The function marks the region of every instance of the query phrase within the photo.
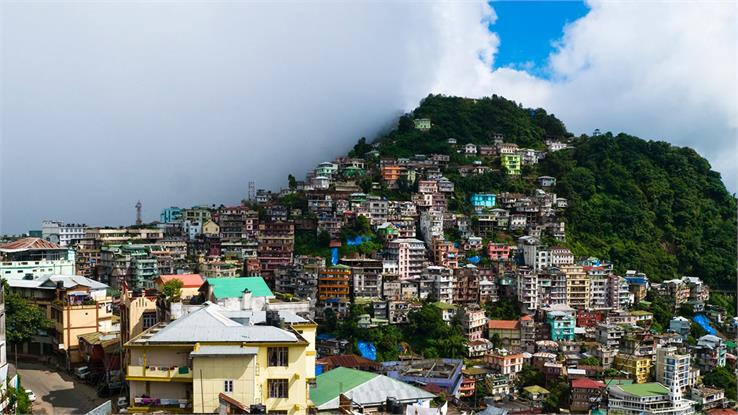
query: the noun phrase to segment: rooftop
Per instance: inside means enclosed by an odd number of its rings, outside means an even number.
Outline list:
[[[242,296],[245,290],[249,290],[254,297],[263,297],[274,298],[274,295],[262,277],[235,277],[231,278],[210,278],[205,283],[213,287],[214,296],[218,299],[231,298],[238,298]]]
[[[163,283],[176,279],[182,281],[184,288],[198,288],[202,285],[204,281],[203,277],[199,274],[175,274],[171,275],[162,275],[159,277]]]
[[[620,388],[623,392],[639,397],[664,396],[669,394],[669,390],[665,386],[661,384],[656,382],[637,384],[633,383],[625,385],[612,386],[615,388]]]
[[[12,253],[17,252],[21,252],[31,250],[66,250],[67,248],[62,247],[59,245],[39,238],[31,237],[24,238],[4,244],[0,245],[0,252]]]

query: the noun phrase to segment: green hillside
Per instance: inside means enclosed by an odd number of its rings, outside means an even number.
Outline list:
[[[380,139],[379,151],[383,156],[406,157],[416,154],[446,153],[452,157],[445,174],[457,183],[457,196],[450,206],[464,210],[469,193],[477,191],[529,191],[535,188],[533,180],[539,175],[546,174],[558,178],[556,192],[570,201],[566,214],[567,244],[577,255],[592,255],[612,260],[619,271],[637,269],[646,272],[654,282],[686,274],[701,277],[713,287],[730,288],[735,286],[736,201],[727,191],[718,173],[711,170],[709,163],[692,149],[676,147],[664,142],[647,141],[623,134],[573,138],[562,122],[542,109],[527,109],[512,101],[496,96],[477,100],[432,95],[423,100],[417,109],[401,118],[396,129]],[[504,133],[505,140],[527,148],[545,149],[544,138],[549,137],[568,137],[574,148],[549,154],[539,165],[525,167],[521,178],[511,178],[495,169],[483,175],[463,178],[454,172],[458,165],[469,162],[468,158],[456,153],[446,141],[452,136],[460,143],[489,143],[493,133]],[[432,119],[433,126],[429,132],[414,129],[413,118]]]

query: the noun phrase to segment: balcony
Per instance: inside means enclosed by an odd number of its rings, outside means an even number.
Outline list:
[[[126,380],[138,380],[135,378],[145,378],[146,381],[158,381],[169,382],[173,381],[186,382],[191,381],[193,377],[191,368],[184,366],[163,367],[151,366],[138,366],[128,365]]]
[[[192,401],[187,399],[170,399],[142,396],[140,397],[134,397],[133,405],[127,409],[131,413],[148,413],[152,412],[171,413],[192,413]]]

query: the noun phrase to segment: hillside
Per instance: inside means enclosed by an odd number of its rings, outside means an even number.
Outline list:
[[[709,163],[692,149],[676,147],[664,142],[648,141],[623,134],[573,138],[559,119],[542,109],[527,109],[512,101],[496,96],[477,100],[432,95],[423,100],[418,108],[401,118],[397,128],[378,140],[378,149],[383,156],[407,157],[417,154],[441,153],[451,155],[451,161],[444,174],[456,183],[455,208],[468,211],[466,203],[471,192],[529,191],[535,188],[534,179],[540,175],[550,175],[558,179],[555,191],[570,201],[565,217],[567,224],[567,245],[578,255],[593,255],[613,261],[617,270],[636,269],[646,272],[655,282],[686,274],[701,277],[714,288],[735,288],[736,210],[735,199],[728,193],[718,173],[711,170]],[[512,178],[495,169],[484,174],[461,178],[454,169],[470,160],[457,153],[446,141],[453,136],[459,143],[487,144],[494,133],[504,133],[505,140],[526,148],[545,149],[545,137],[567,138],[573,148],[551,153],[539,165],[525,166],[521,178]],[[431,118],[433,126],[429,131],[420,131],[414,128],[412,119]],[[354,152],[364,153],[360,145]]]

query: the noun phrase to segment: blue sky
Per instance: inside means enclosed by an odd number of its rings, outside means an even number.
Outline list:
[[[501,40],[495,63],[495,67],[505,67],[509,66],[519,69],[524,69],[537,76],[547,78],[547,74],[545,70],[548,55],[554,50],[553,44],[562,37],[564,26],[586,15],[589,9],[583,1],[494,1],[490,3],[498,16],[496,22],[490,26],[490,30],[496,32]]]

